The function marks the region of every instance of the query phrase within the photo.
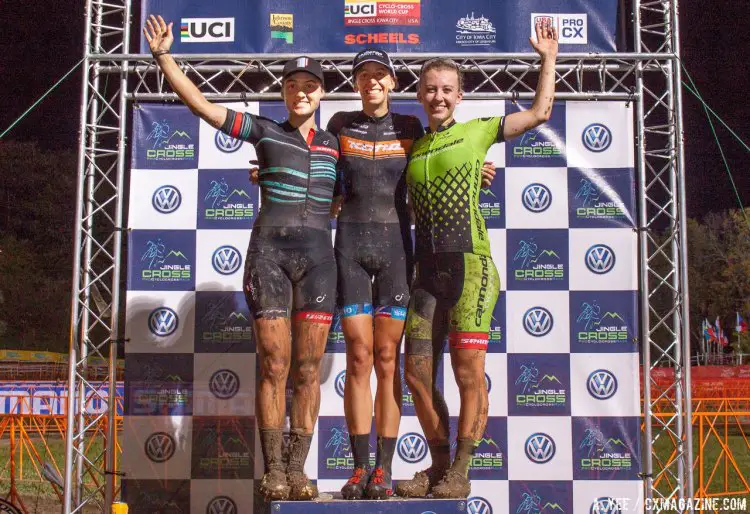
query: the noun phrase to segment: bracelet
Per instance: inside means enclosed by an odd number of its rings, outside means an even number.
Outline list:
[[[167,49],[165,50],[158,50],[154,52],[152,52],[152,56],[155,58],[162,55],[169,54],[170,52],[171,51]]]

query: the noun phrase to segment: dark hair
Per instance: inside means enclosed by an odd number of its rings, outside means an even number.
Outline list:
[[[459,92],[463,90],[463,72],[460,66],[456,62],[451,59],[445,58],[435,58],[427,61],[423,64],[420,73],[420,87],[421,85],[422,78],[429,70],[451,70],[456,72],[458,79]]]

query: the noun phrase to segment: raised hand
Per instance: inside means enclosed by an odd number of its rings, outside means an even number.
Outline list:
[[[166,24],[163,18],[159,15],[156,17],[151,14],[146,21],[146,25],[142,30],[149,44],[152,53],[162,52],[167,54],[174,40],[172,31],[173,23]]]
[[[544,59],[555,59],[558,52],[558,32],[550,20],[545,18],[537,22],[535,26],[536,37],[536,41],[530,37],[530,42],[535,51]]]

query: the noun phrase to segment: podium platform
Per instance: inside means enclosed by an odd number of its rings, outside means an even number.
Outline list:
[[[269,513],[274,514],[364,514],[463,514],[467,512],[467,502],[463,499],[439,500],[435,499],[415,499],[393,498],[386,500],[367,500],[351,501],[342,499],[339,493],[321,493],[320,498],[314,501],[276,501],[271,503]]]

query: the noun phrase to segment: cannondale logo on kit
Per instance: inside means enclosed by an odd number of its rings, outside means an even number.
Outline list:
[[[605,274],[613,269],[616,260],[614,252],[609,246],[601,244],[597,244],[588,249],[585,255],[585,259],[586,265],[591,272],[598,274]]]
[[[344,398],[345,387],[346,377],[346,370],[342,371],[336,376],[334,385],[337,393],[341,398]]]
[[[548,462],[554,457],[556,449],[555,444],[551,437],[543,433],[535,433],[528,437],[525,443],[525,451],[527,458],[533,462],[541,464]]]
[[[225,369],[214,372],[209,381],[209,388],[213,395],[220,399],[229,399],[235,396],[239,390],[240,386],[240,380],[237,374],[233,371]]]
[[[522,197],[523,204],[526,209],[535,213],[539,213],[545,211],[551,205],[552,195],[549,189],[544,184],[534,183],[529,185],[523,190]]]
[[[594,123],[587,126],[584,130],[582,136],[582,140],[585,147],[589,150],[597,153],[602,152],[608,149],[612,142],[612,135],[610,130],[604,125],[600,123]]]
[[[232,153],[238,150],[242,145],[243,141],[240,139],[234,138],[218,130],[217,131],[215,137],[215,143],[217,148],[221,151],[225,153]]]
[[[169,185],[165,185],[158,188],[154,193],[152,197],[152,204],[155,210],[161,213],[166,214],[172,213],[180,207],[181,203],[181,193],[176,187]]]
[[[214,251],[212,258],[212,263],[216,272],[223,275],[231,275],[241,268],[242,260],[239,250],[229,245],[225,245],[220,247]]]
[[[149,330],[156,336],[165,337],[174,333],[178,329],[179,320],[175,311],[167,307],[159,307],[151,312],[148,319]]]
[[[424,459],[427,453],[427,443],[423,436],[417,433],[412,432],[404,435],[398,440],[397,449],[399,455],[406,463],[417,463]]]
[[[145,442],[145,452],[149,459],[155,462],[164,462],[168,460],[174,455],[176,448],[176,444],[173,438],[170,434],[163,432],[157,432],[150,435]]]
[[[238,514],[237,506],[233,500],[226,496],[220,496],[213,498],[206,508],[206,514]]]
[[[595,500],[592,504],[590,509],[589,514],[621,514],[622,512],[619,503],[615,499],[608,497],[600,497]]]
[[[587,379],[587,388],[590,395],[597,399],[604,400],[612,398],[617,391],[618,383],[614,374],[607,370],[600,369],[592,372]]]
[[[493,510],[488,500],[481,497],[472,497],[467,500],[467,514],[493,514]]]
[[[554,321],[550,311],[545,308],[537,306],[538,307],[533,307],[526,311],[523,320],[524,328],[528,334],[537,337],[541,337],[546,335],[553,329]]]

